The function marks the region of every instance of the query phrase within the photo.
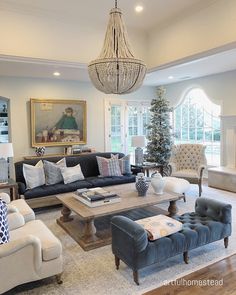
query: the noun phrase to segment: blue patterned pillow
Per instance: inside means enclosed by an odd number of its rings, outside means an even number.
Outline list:
[[[9,230],[7,216],[7,206],[5,202],[1,199],[0,200],[0,244],[3,244],[9,242]]]

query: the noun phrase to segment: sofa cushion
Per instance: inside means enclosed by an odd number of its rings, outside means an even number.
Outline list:
[[[63,181],[63,178],[60,167],[61,168],[67,167],[66,166],[66,161],[65,158],[62,159],[55,163],[45,160],[43,161],[44,165],[44,169],[46,181],[46,185],[50,185],[59,183]]]
[[[92,186],[93,187],[101,187],[115,185],[127,183],[135,182],[135,176],[131,175],[125,175],[123,176],[102,177],[94,177],[86,178],[86,179]]]
[[[45,177],[42,160],[41,160],[34,166],[26,164],[23,164],[23,173],[27,187],[28,189],[32,189],[41,185],[45,184]]]
[[[41,220],[34,220],[27,223],[23,226],[22,227],[17,229],[10,232],[10,237],[12,241],[31,235],[38,237],[41,243],[42,251],[42,257],[43,261],[47,261],[58,258],[62,253],[62,247],[60,242]]]
[[[27,190],[24,195],[25,199],[27,199],[41,197],[52,195],[55,195],[64,193],[71,192],[75,191],[80,188],[90,188],[94,186],[89,182],[85,180],[80,180],[78,181],[67,184],[61,183],[53,185],[47,185],[49,186],[44,185],[30,190]]]
[[[100,176],[104,177],[111,176],[120,176],[122,175],[121,172],[118,159],[118,155],[114,155],[109,159],[102,157],[96,156],[100,175]]]
[[[80,164],[77,165],[73,167],[63,167],[61,168],[61,172],[63,177],[64,183],[67,184],[80,180],[83,180],[84,178],[84,176],[81,170]]]

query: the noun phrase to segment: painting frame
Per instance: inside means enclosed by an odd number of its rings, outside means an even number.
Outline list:
[[[31,98],[30,101],[31,125],[31,146],[34,147],[43,146],[48,147],[79,145],[83,145],[87,144],[87,105],[85,100],[47,99]]]

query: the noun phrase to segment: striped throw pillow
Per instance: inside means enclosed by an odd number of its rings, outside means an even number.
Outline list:
[[[119,159],[118,159],[121,172],[124,175],[128,175],[132,174],[131,170],[130,159],[130,155],[127,155],[123,157]],[[112,154],[111,153],[111,157],[113,157],[116,155]]]
[[[102,157],[96,156],[99,170],[100,176],[104,177],[109,176],[122,176],[120,168],[117,154],[109,159]]]

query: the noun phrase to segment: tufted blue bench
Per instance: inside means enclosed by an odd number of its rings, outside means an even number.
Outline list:
[[[183,230],[166,237],[163,237],[155,241],[149,241],[145,230],[137,223],[123,216],[116,216],[111,219],[112,241],[112,250],[115,257],[116,268],[119,269],[120,259],[127,264],[133,271],[134,280],[138,286],[139,284],[138,271],[146,266],[166,260],[166,259],[179,254],[183,254],[185,263],[189,263],[188,251],[215,241],[223,239],[225,248],[228,246],[228,238],[231,234],[231,205],[206,198],[198,198],[195,203],[195,212],[187,213],[180,216],[175,216],[176,219],[183,223]]]

